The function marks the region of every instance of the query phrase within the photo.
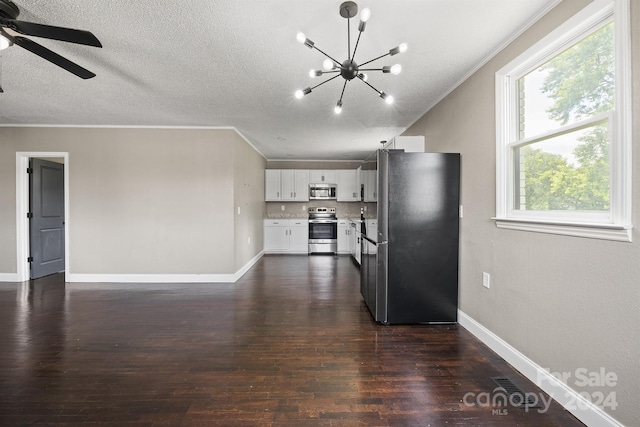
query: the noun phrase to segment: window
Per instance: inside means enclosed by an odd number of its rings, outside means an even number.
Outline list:
[[[497,206],[496,219],[498,227],[588,237],[630,241],[631,171],[630,91],[631,87],[629,49],[628,0],[596,0],[552,33],[496,73],[497,161]]]

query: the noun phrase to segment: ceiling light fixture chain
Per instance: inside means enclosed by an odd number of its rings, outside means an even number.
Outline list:
[[[367,81],[367,75],[361,71],[379,71],[396,75],[400,73],[402,68],[400,64],[378,68],[361,68],[363,66],[388,56],[393,56],[399,53],[404,53],[407,49],[407,44],[403,43],[384,54],[367,61],[359,65],[355,62],[355,57],[359,44],[360,38],[366,27],[366,24],[370,17],[370,11],[367,7],[361,11],[357,38],[353,53],[351,52],[350,19],[357,15],[358,9],[357,4],[351,0],[341,3],[339,11],[341,16],[347,20],[347,43],[348,51],[347,60],[341,63],[320,49],[302,33],[297,33],[297,40],[311,49],[315,49],[328,58],[323,62],[323,69],[313,70],[309,72],[310,77],[317,77],[331,73],[340,73],[314,86],[296,91],[295,95],[299,100],[319,86],[341,75],[345,80],[340,97],[334,109],[335,113],[339,114],[342,110],[342,102],[347,83],[357,77],[376,92],[388,104],[393,104],[393,97],[377,89]]]

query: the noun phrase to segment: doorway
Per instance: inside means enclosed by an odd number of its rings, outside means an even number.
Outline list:
[[[64,245],[64,164],[57,159],[30,158],[29,177],[29,211],[28,215],[30,226],[30,279],[35,279],[64,271],[65,258]]]
[[[69,272],[69,178],[69,156],[67,152],[17,152],[16,157],[16,219],[17,241],[17,281],[26,281],[34,277],[39,277],[59,271],[64,271],[68,278]],[[32,220],[28,217],[32,214],[29,170],[32,159],[47,159],[45,177],[39,177],[46,180],[58,174],[62,176],[62,190],[55,190],[63,196],[62,206],[56,207],[54,210],[61,214],[62,227],[52,227],[46,223],[42,224],[45,229],[46,239],[54,239],[48,242],[43,242],[49,252],[45,254],[45,263],[49,270],[36,269],[33,276],[31,265],[34,250],[42,251],[43,246],[36,248],[37,240],[33,243],[30,224]],[[57,169],[54,164],[60,165]],[[49,216],[50,211],[44,216]],[[62,247],[55,245],[60,243]],[[57,238],[61,239],[56,243]]]

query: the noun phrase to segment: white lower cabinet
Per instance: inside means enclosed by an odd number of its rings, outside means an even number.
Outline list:
[[[275,220],[269,219],[264,221],[264,253],[308,253],[308,220],[287,220],[289,219]]]
[[[338,220],[337,233],[337,253],[351,253],[351,237],[353,230],[350,226],[350,221],[346,220]]]
[[[289,251],[297,253],[308,253],[308,233],[309,235],[308,226],[308,220],[289,220],[290,225],[289,242]]]
[[[288,232],[289,228],[289,220],[264,220],[264,252],[286,252],[289,248],[289,236]]]
[[[356,230],[355,237],[354,257],[359,266],[361,263],[361,234],[359,230]]]
[[[358,264],[362,263],[361,262],[361,230],[360,232],[361,222],[359,221],[349,221],[348,224],[350,231],[349,239],[350,241],[350,245],[349,250],[351,255]]]

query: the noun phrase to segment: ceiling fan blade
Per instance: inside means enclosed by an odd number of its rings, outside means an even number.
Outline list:
[[[31,40],[20,36],[12,37],[12,41],[17,45],[66,70],[84,79],[95,77],[95,74],[88,70],[69,60]]]
[[[97,47],[102,47],[100,41],[89,31],[67,28],[53,26],[11,19],[1,19],[2,25],[12,30],[21,34],[51,39],[73,43]]]

